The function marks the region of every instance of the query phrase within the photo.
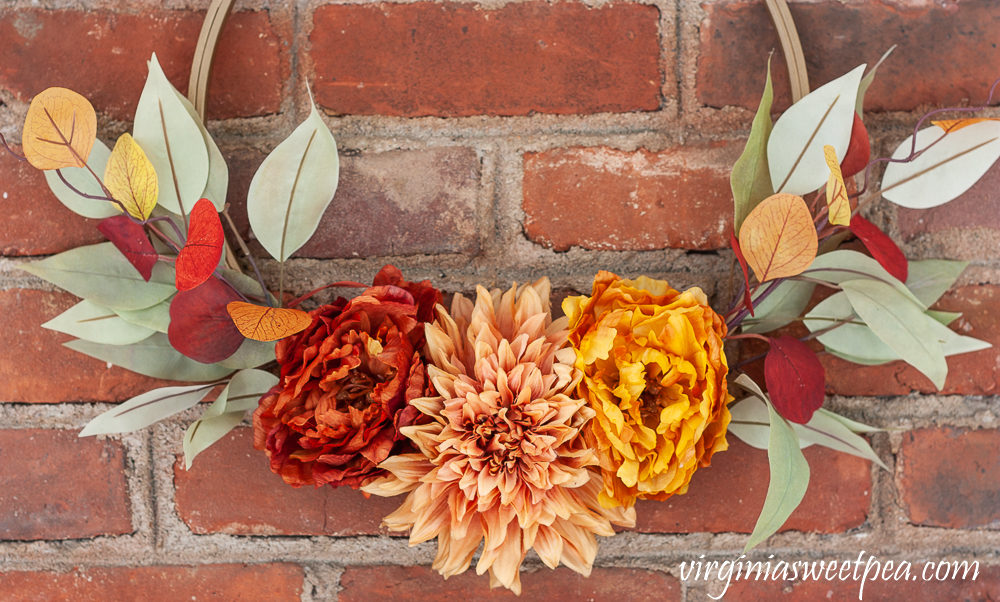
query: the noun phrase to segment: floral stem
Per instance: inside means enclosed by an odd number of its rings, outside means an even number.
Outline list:
[[[232,219],[228,212],[229,205],[227,204],[223,209],[222,214],[225,218],[238,243],[240,248],[245,255],[253,269],[262,291],[263,297],[269,307],[273,307],[270,297],[263,279],[259,270],[245,242],[241,236]]]
[[[8,153],[18,160],[23,162],[28,160],[25,156],[20,155],[13,151],[2,134],[0,132],[0,141]]]

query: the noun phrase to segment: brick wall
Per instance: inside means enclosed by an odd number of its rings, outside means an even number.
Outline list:
[[[237,225],[246,230],[245,194],[256,166],[306,114],[310,84],[342,151],[342,184],[315,237],[287,266],[296,293],[336,279],[369,280],[386,261],[451,293],[549,275],[558,293],[585,292],[596,269],[666,278],[676,287],[700,286],[719,304],[726,300],[733,256],[725,248],[732,219],[727,170],[738,156],[763,83],[763,67],[777,40],[761,1],[541,2],[352,2],[241,0],[222,37],[209,102],[210,129],[229,161]],[[64,349],[64,336],[38,327],[75,301],[18,269],[24,260],[100,240],[93,225],[62,207],[36,172],[3,158],[0,171],[0,449],[0,600],[117,600],[144,590],[146,600],[254,600],[483,599],[488,582],[470,573],[445,581],[429,569],[434,543],[413,547],[378,527],[396,500],[368,500],[352,490],[292,490],[269,471],[245,428],[235,431],[183,470],[180,436],[195,411],[138,433],[81,441],[75,433],[108,406],[159,384]],[[941,395],[919,373],[899,363],[863,368],[829,360],[827,407],[872,424],[913,429],[871,437],[892,474],[852,457],[809,447],[814,480],[802,506],[760,552],[788,561],[854,557],[860,550],[897,560],[978,560],[983,567],[978,582],[874,584],[867,599],[997,599],[1000,595],[1000,202],[1000,165],[979,184],[950,205],[918,213],[879,202],[869,216],[898,240],[910,258],[968,259],[970,267],[939,307],[965,313],[957,328],[994,344],[993,350],[949,359],[950,377]],[[30,97],[49,86],[70,87],[90,97],[98,112],[101,137],[110,142],[129,128],[152,51],[183,92],[206,0],[6,0],[0,8],[0,131],[16,142]],[[880,2],[817,0],[792,4],[814,87],[900,44],[871,89],[869,126],[876,154],[889,153],[928,107],[983,100],[989,83],[1000,74],[1000,1]],[[767,480],[766,454],[738,442],[695,478],[688,495],[639,505],[637,529],[603,542],[593,576],[587,581],[564,568],[551,573],[529,556],[523,599],[702,601],[718,589],[679,577],[678,564],[701,556],[722,561],[741,549],[763,501]],[[817,584],[742,583],[727,600],[854,600],[856,585],[834,581]],[[777,104],[790,102],[781,50],[774,57]],[[276,278],[276,265],[264,261],[264,272]]]

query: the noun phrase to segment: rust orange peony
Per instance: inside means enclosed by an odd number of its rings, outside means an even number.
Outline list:
[[[307,484],[358,487],[384,472],[376,466],[395,452],[410,449],[398,428],[414,423],[421,415],[409,402],[427,393],[426,371],[418,351],[424,343],[423,315],[429,316],[441,296],[427,281],[415,284],[404,281],[396,267],[386,266],[376,277],[373,286],[351,301],[340,298],[311,312],[313,319],[307,330],[277,342],[276,357],[281,369],[279,383],[261,399],[253,416],[255,448],[266,450],[272,470],[295,488]]]
[[[475,304],[460,295],[455,296],[450,315],[440,306],[435,323],[427,325],[428,374],[436,395],[412,401],[430,422],[401,428],[421,452],[393,456],[381,464],[389,473],[362,488],[366,492],[386,496],[408,493],[400,508],[383,521],[392,531],[410,530],[410,545],[437,538],[439,551],[433,565],[445,578],[464,572],[483,539],[485,543],[476,573],[490,572],[491,587],[502,586],[520,592],[519,568],[528,550],[533,548],[545,564],[553,569],[561,562],[584,576],[589,575],[597,548],[595,535],[613,536],[612,523],[632,527],[635,510],[603,508],[597,499],[602,483],[596,459],[580,434],[595,412],[573,394],[581,374],[573,368],[574,351],[567,347],[566,319],[551,321],[548,279],[503,292],[478,288]]]
[[[562,306],[569,319],[570,341],[576,352],[575,366],[584,373],[578,389],[597,415],[586,431],[587,440],[596,451],[605,482],[600,497],[602,505],[632,507],[638,497],[661,500],[687,491],[689,481],[698,467],[709,466],[713,453],[727,449],[725,436],[730,417],[727,405],[732,399],[727,390],[728,366],[722,345],[727,330],[723,319],[710,308],[703,292],[696,287],[682,293],[671,288],[666,282],[642,277],[631,282],[604,270],[596,276],[591,297],[567,297]]]

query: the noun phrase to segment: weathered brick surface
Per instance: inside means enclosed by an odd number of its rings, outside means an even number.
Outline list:
[[[902,467],[900,479],[902,500],[912,523],[927,526],[958,528],[1000,527],[1000,430],[994,429],[973,430],[953,428],[927,428],[904,433],[899,456]]]
[[[711,467],[699,469],[692,480],[687,494],[674,496],[665,501],[640,501],[637,505],[637,531],[663,533],[730,532],[751,533],[764,503],[769,477],[767,451],[754,449],[731,435],[727,438],[731,449],[714,455]],[[801,504],[781,530],[810,531],[834,534],[858,527],[866,521],[871,499],[870,462],[818,446],[811,446],[803,450],[811,471],[809,488]]]
[[[476,226],[480,162],[473,148],[447,147],[415,151],[397,151],[341,157],[341,174],[337,192],[311,240],[295,254],[300,257],[346,258],[393,255],[465,253],[474,254],[479,250],[479,236]],[[231,149],[228,153],[233,162],[234,182],[228,194],[234,220],[244,237],[250,233],[246,209],[246,190],[264,155],[250,149]],[[267,254],[257,245],[257,254]]]
[[[743,150],[743,142],[723,142],[702,145],[671,148],[655,153],[644,150],[628,152],[603,147],[562,149],[526,154],[524,158],[524,194],[525,230],[531,240],[561,252],[573,246],[602,250],[648,250],[666,248],[713,249],[728,246],[733,214],[729,176],[732,165]]]
[[[942,4],[927,2],[843,2],[824,0],[817,2],[794,2],[789,5],[803,48],[812,89],[866,63],[872,66],[891,45],[898,45],[892,56],[883,64],[865,99],[868,111],[911,110],[926,104],[954,106],[966,99],[978,104],[985,100],[995,74],[982,66],[1000,63],[1000,14],[994,0],[976,0]],[[785,109],[791,102],[787,71],[776,31],[764,4],[739,0],[703,3],[707,15],[700,27],[700,55],[698,59],[697,96],[700,103],[713,107],[732,105],[756,109],[764,84],[768,54],[775,49],[772,65],[775,93],[775,108]]]
[[[921,235],[953,229],[965,230],[983,228],[1000,231],[1000,196],[997,192],[1000,188],[1000,162],[998,162],[975,184],[965,193],[949,203],[933,208],[921,210],[908,209],[901,207],[897,209],[899,230],[904,240],[911,240]]]
[[[978,577],[974,580],[972,569],[963,580],[963,569],[959,568],[958,579],[939,580],[933,575],[939,563],[927,569],[928,581],[923,579],[924,562],[910,560],[909,580],[905,579],[905,569],[899,571],[899,579],[893,579],[902,562],[897,560],[888,572],[889,580],[883,580],[880,572],[878,579],[872,580],[872,574],[877,570],[884,570],[886,558],[874,557],[878,565],[872,564],[862,591],[860,578],[863,574],[870,555],[866,554],[858,572],[859,580],[853,581],[854,564],[846,580],[839,579],[835,569],[832,580],[778,581],[768,579],[732,581],[723,599],[744,602],[813,602],[819,600],[847,601],[856,599],[882,601],[930,600],[939,601],[990,602],[1000,596],[1000,568],[985,566],[980,562]],[[692,602],[708,602],[711,598],[691,592],[687,599]],[[955,572],[953,563],[949,569],[949,577]],[[756,567],[752,575],[757,576]],[[773,559],[772,566],[779,560]]]
[[[124,472],[125,454],[120,443],[109,440],[99,441],[94,438],[79,438],[77,431],[30,429],[17,430],[0,430],[0,457],[4,457],[4,465],[0,473],[0,540],[75,539],[132,532],[130,506]],[[5,588],[0,576],[0,593]]]
[[[284,564],[245,565],[159,566],[135,568],[80,568],[67,573],[45,572],[9,572],[0,574],[0,602],[48,602],[54,600],[72,600],[76,602],[101,602],[133,600],[142,600],[146,602],[170,602],[202,600],[298,602],[300,598],[303,585],[303,572],[300,567]]]
[[[319,104],[337,114],[378,114],[407,116],[527,115],[536,112],[563,114],[657,110],[661,103],[657,8],[631,3],[610,4],[592,9],[581,3],[550,3],[531,1],[488,10],[474,4],[417,2],[413,4],[325,5],[314,13],[308,53],[316,68],[315,91]]]
[[[121,14],[108,11],[42,10],[8,10],[0,14],[0,88],[11,91],[19,100],[27,101],[45,88],[56,86],[73,89],[88,98],[97,110],[115,119],[132,119],[148,71],[145,64],[154,52],[169,79],[182,93],[186,91],[191,64],[204,13],[156,10],[142,14]],[[288,34],[273,26],[267,12],[238,12],[230,18],[221,36],[210,85],[208,112],[210,118],[247,117],[279,112],[283,86],[290,72],[290,60],[287,50]]]
[[[533,572],[521,572],[523,590],[520,597],[502,588],[490,590],[488,576],[477,576],[473,568],[460,575],[443,580],[437,572],[422,566],[396,567],[387,566],[367,567],[346,567],[341,579],[340,602],[358,602],[376,599],[391,602],[407,600],[418,600],[426,602],[452,602],[456,600],[520,600],[529,601],[584,600],[595,602],[680,602],[681,590],[677,579],[663,572],[618,568],[595,568],[589,578],[585,578],[562,566],[554,571],[544,567]]]
[[[345,488],[292,488],[271,472],[265,452],[254,450],[252,429],[241,428],[228,435],[197,457],[190,471],[185,471],[183,460],[179,458],[174,469],[178,513],[192,531],[199,534],[221,532],[242,535],[331,535],[342,536],[379,534],[381,520],[399,506],[404,497],[384,498],[376,496],[366,500],[361,492]]]
[[[5,256],[53,254],[83,245],[99,242],[105,238],[95,229],[100,220],[92,220],[81,217],[64,206],[49,190],[42,172],[24,162],[19,162],[0,149],[0,214],[4,219],[4,224],[0,231],[0,252]],[[21,153],[20,147],[14,146],[13,151]]]
[[[0,328],[0,401],[9,402],[54,403],[72,401],[104,402],[123,401],[151,389],[172,383],[142,376],[84,355],[64,347],[61,343],[73,339],[67,335],[46,329],[39,326],[78,303],[79,299],[67,293],[49,292],[34,290],[11,289],[0,291],[0,313],[3,317],[4,328]]]

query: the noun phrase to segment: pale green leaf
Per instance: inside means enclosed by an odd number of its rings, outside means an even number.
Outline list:
[[[863,106],[866,93],[873,82],[877,71],[879,67],[895,49],[896,44],[889,48],[872,68],[862,79],[859,85],[855,110],[859,117],[863,117]]]
[[[894,360],[873,359],[863,358],[855,356],[827,347],[826,351],[833,356],[855,364],[869,366],[882,365]],[[893,359],[902,359],[897,357]]]
[[[849,143],[853,124],[855,103],[859,84],[865,66],[861,65],[849,73],[822,86],[806,96],[787,110],[775,124],[768,141],[767,154],[771,181],[777,192],[801,195],[815,191],[826,183],[829,173],[823,148],[827,145],[832,146],[839,157],[845,156]]]
[[[929,378],[938,390],[943,387],[948,368],[942,348],[930,326],[934,321],[924,316],[922,308],[890,285],[874,280],[847,280],[840,285],[850,301],[855,311],[877,336],[904,359]]]
[[[147,308],[166,299],[176,292],[173,269],[160,262],[154,266],[151,280],[147,283],[131,264],[110,242],[78,247],[40,261],[24,265],[22,269],[58,286],[63,289],[98,305],[115,310],[135,310]]]
[[[113,311],[85,300],[72,307],[55,318],[43,324],[42,327],[52,330],[65,333],[78,338],[97,343],[112,345],[129,345],[145,339],[152,335],[155,331],[151,329],[125,321]]]
[[[743,322],[743,333],[764,333],[772,331],[788,324],[801,316],[802,312],[808,304],[816,285],[812,282],[797,280],[786,280],[777,285],[777,290],[767,296],[755,309],[755,316],[746,318]],[[754,300],[762,295],[767,287],[762,287],[754,296]]]
[[[856,434],[841,421],[830,416],[831,412],[821,413],[817,411],[806,425],[794,425],[800,442],[813,443],[874,462],[879,466],[888,471],[889,469],[864,438]]]
[[[157,333],[136,344],[125,346],[108,346],[77,339],[63,344],[74,350],[143,375],[170,380],[197,382],[214,381],[233,373],[232,369],[222,367],[216,364],[204,364],[184,356],[170,346],[167,335],[161,333]]]
[[[263,299],[263,294],[261,285],[255,277],[226,268],[225,267],[222,271],[222,276],[240,292],[249,297]],[[268,295],[273,305],[277,306],[277,298],[268,291]]]
[[[209,159],[209,169],[206,187],[201,196],[210,200],[219,212],[223,210],[226,200],[229,181],[229,174],[228,167],[223,156],[194,107],[188,99],[175,90],[178,98],[193,120],[197,123],[205,141]]]
[[[284,261],[308,241],[316,229],[336,190],[339,176],[339,160],[333,136],[313,104],[310,116],[265,159],[252,180],[248,194],[247,207],[251,227],[259,242],[277,261]]]
[[[115,312],[126,321],[162,333],[167,333],[170,321],[170,317],[169,310],[172,297],[148,308],[133,311],[119,310]]]
[[[925,209],[941,205],[958,197],[974,185],[1000,157],[1000,121],[982,121],[948,133],[934,125],[916,133],[916,151],[925,151],[910,162],[891,162],[886,167],[881,186],[882,196],[898,205],[913,209]],[[910,155],[913,144],[913,135],[898,146],[891,158],[898,160],[904,159]]]
[[[873,258],[858,252],[850,250],[837,250],[817,257],[810,266],[802,275],[836,284],[849,280],[853,280],[866,277],[881,281],[893,286],[896,290],[926,310],[926,306],[904,284],[890,274]]]
[[[259,399],[278,382],[278,378],[266,372],[258,370],[243,370],[234,375],[232,380],[215,401],[203,414],[199,420],[191,424],[185,433],[183,441],[186,469],[190,470],[193,461],[196,456],[220,439],[242,421],[246,411],[257,407]]]
[[[921,302],[928,307],[934,304],[954,283],[968,265],[968,262],[962,261],[934,260],[924,260],[922,261],[909,261],[908,266],[908,276],[905,284]]]
[[[139,144],[156,170],[160,189],[159,202],[166,209],[175,213],[182,213],[178,197],[184,205],[183,213],[189,213],[206,188],[210,164],[208,150],[198,120],[193,118],[179,99],[179,95],[163,72],[154,53],[149,63],[149,75],[137,105],[133,137]]]
[[[946,326],[950,324],[962,316],[962,312],[949,312],[934,310],[927,310],[925,314],[940,323]]]
[[[253,368],[275,360],[275,348],[277,341],[264,342],[251,339],[246,339],[235,353],[231,356],[219,362],[218,365],[228,368],[239,369],[244,369]]]
[[[850,419],[822,408],[816,411],[840,422],[853,432],[858,433],[867,433],[882,432],[886,430],[894,430],[892,429],[883,429],[867,425]]]
[[[159,388],[140,395],[129,400],[94,418],[80,433],[80,437],[105,434],[130,432],[142,428],[194,406],[204,398],[215,385],[205,385]]]
[[[65,185],[55,170],[44,170],[44,176],[51,191],[66,207],[78,214],[88,218],[101,219],[117,215],[121,213],[116,204],[109,201],[89,199],[81,196]],[[68,167],[60,170],[63,177],[76,189],[91,196],[106,196],[97,179],[87,169],[78,167]],[[112,150],[100,140],[96,139],[86,163],[100,176],[103,176]]]
[[[767,405],[770,418],[770,432],[768,448],[769,474],[769,485],[763,508],[744,550],[744,554],[765,540],[780,529],[802,500],[808,487],[810,471],[808,463],[802,453],[797,436],[790,424],[775,411],[772,405]]]
[[[748,397],[729,405],[731,417],[728,432],[753,447],[760,449],[767,449],[770,435],[769,414],[765,403],[756,397]]]
[[[738,236],[743,220],[759,203],[774,193],[767,161],[767,143],[772,127],[772,121],[770,115],[773,97],[769,57],[765,87],[756,115],[753,120],[749,137],[743,153],[735,163],[731,175],[731,187],[733,192],[735,213],[734,232]]]

